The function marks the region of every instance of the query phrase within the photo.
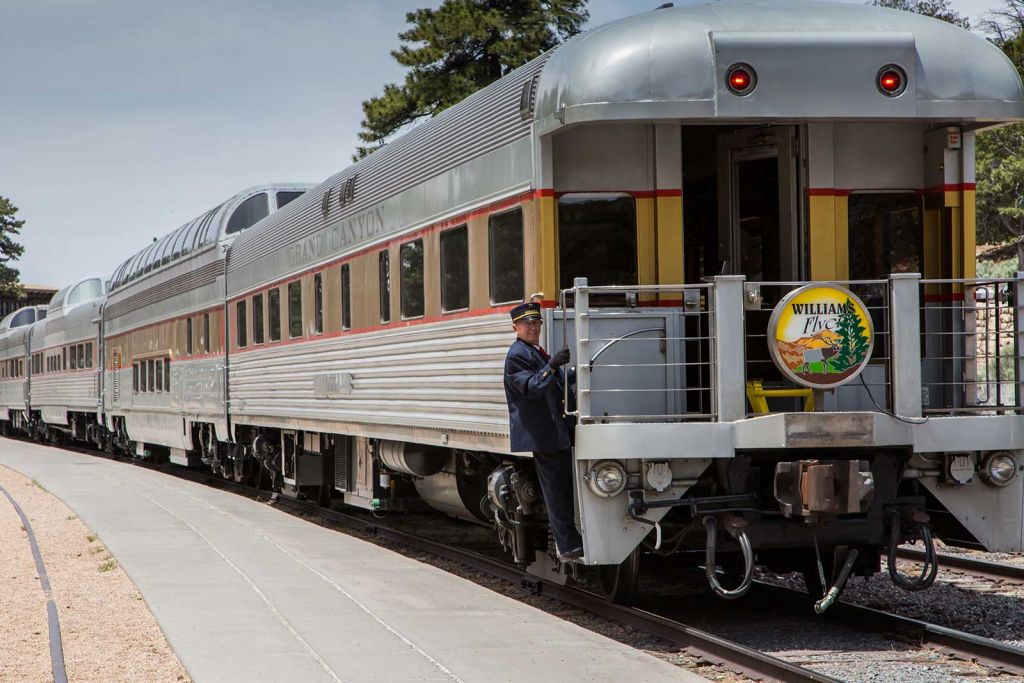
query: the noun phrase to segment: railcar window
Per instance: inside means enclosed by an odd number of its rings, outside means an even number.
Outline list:
[[[518,209],[489,216],[488,223],[489,287],[491,305],[523,300],[524,288],[524,259],[522,210]]]
[[[133,370],[132,385],[134,393],[138,393],[139,389],[139,370],[138,363],[134,361],[133,366]]]
[[[155,384],[155,361],[151,359],[146,362],[147,368],[147,386],[149,387],[149,391],[153,392],[157,390]]]
[[[86,368],[93,368],[93,346],[91,342],[85,344],[85,352]]]
[[[571,287],[575,278],[586,277],[590,285],[634,285],[638,283],[637,257],[637,234],[635,201],[631,195],[618,193],[582,193],[562,195],[558,201],[558,217],[560,284],[562,288]]]
[[[440,236],[441,298],[442,312],[448,312],[467,309],[469,305],[469,272],[468,227],[464,225],[442,232]]]
[[[141,361],[138,363],[139,369],[139,393],[145,393],[147,389],[146,380],[146,365],[145,361]]]
[[[344,264],[341,268],[342,329],[345,330],[351,329],[351,277],[349,264]]]
[[[85,369],[85,359],[84,344],[79,344],[77,347],[78,357],[78,361],[79,369]]]
[[[269,200],[266,194],[260,193],[245,200],[235,209],[228,223],[226,234],[233,234],[250,227],[269,214]]]
[[[70,362],[70,369],[77,369],[77,354],[74,346],[71,347]]]
[[[239,348],[244,348],[247,344],[247,334],[246,303],[244,300],[236,303],[236,334],[237,344]]]
[[[379,297],[380,319],[381,323],[385,324],[390,321],[390,275],[389,252],[386,250],[379,252]]]
[[[280,293],[280,288],[275,288],[268,291],[269,339],[270,343],[280,341],[281,337]]]
[[[186,320],[186,354],[191,356],[194,352],[193,322],[191,317]]]
[[[302,305],[302,296],[301,281],[295,281],[288,284],[288,306],[289,334],[290,338],[297,338],[302,336],[303,332]]]
[[[172,259],[178,258],[181,254],[181,246],[183,241],[185,230],[181,228],[179,228],[172,233],[171,246],[170,254]]]
[[[258,345],[264,343],[264,325],[263,302],[263,294],[257,294],[252,297],[253,327],[253,342]]]
[[[201,351],[208,354],[211,348],[210,329],[210,317],[208,313],[203,315],[203,319],[201,343]]]
[[[403,319],[423,317],[425,305],[424,296],[424,276],[423,271],[424,259],[423,240],[418,239],[400,246],[400,288],[401,314]]]
[[[314,274],[314,329],[316,334],[323,333],[323,286],[321,273]]]
[[[279,210],[296,199],[304,193],[300,191],[281,191],[276,193],[277,206]]]
[[[165,389],[162,382],[163,376],[163,363],[162,359],[157,359],[155,362],[155,391],[159,392],[163,392]]]
[[[68,370],[68,361],[67,346],[62,349],[62,370]]]
[[[896,192],[892,193],[853,193],[849,196],[848,213],[848,235],[849,271],[851,280],[886,278],[890,273],[922,272],[923,248],[922,199],[916,192]]]
[[[90,279],[76,286],[68,295],[65,301],[65,305],[72,305],[92,300],[102,296],[102,281],[98,279]]]
[[[170,391],[170,358],[165,358],[163,362],[163,368],[164,376],[163,381],[164,391]]]

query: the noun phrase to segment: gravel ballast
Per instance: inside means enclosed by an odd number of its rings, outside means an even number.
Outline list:
[[[97,537],[61,501],[34,482],[0,465],[0,482],[21,505],[36,535],[59,614],[65,661],[69,681],[135,681],[184,683],[191,680],[167,642],[138,589]],[[0,496],[0,575],[3,579],[0,595],[0,681],[39,682],[52,681],[44,595],[36,572],[26,534],[13,507]]]

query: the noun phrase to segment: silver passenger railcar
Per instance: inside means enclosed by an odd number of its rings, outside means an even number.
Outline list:
[[[227,248],[246,228],[301,196],[310,186],[296,183],[250,187],[161,238],[122,263],[114,272],[102,317],[104,341],[104,416],[118,446],[143,455],[147,449],[161,449],[174,463],[197,464],[196,445],[214,443],[228,434],[224,389],[225,356],[223,343],[224,265]]]
[[[4,317],[0,322],[0,427],[6,432],[13,428],[24,430],[30,428],[30,383],[31,365],[29,355],[29,344],[36,322],[46,318],[47,306],[28,306],[19,309]]]
[[[811,2],[723,1],[656,10],[587,32],[500,80],[309,192],[302,200],[243,235],[229,252],[227,326],[232,454],[264,464],[286,494],[322,496],[331,485],[351,504],[402,508],[418,498],[454,514],[496,520],[500,535],[519,562],[544,561],[544,526],[527,454],[509,454],[500,363],[511,337],[505,311],[536,292],[544,292],[547,346],[569,343],[580,375],[576,494],[587,564],[612,565],[613,586],[632,586],[639,554],[714,547],[737,555],[747,581],[755,561],[780,571],[826,569],[872,573],[886,543],[923,536],[1002,550],[1023,549],[1020,400],[1004,391],[994,404],[976,391],[1018,381],[979,377],[977,293],[988,291],[1005,306],[1016,281],[985,286],[974,278],[973,149],[976,129],[1024,117],[1021,83],[1010,61],[983,38],[933,19],[875,7]],[[808,321],[807,339],[768,339],[801,285],[830,282],[862,305],[856,323],[875,344],[848,358],[836,333],[811,329],[837,320]]]
[[[30,377],[29,408],[34,432],[56,440],[66,435],[81,441],[97,441],[102,423],[100,415],[100,383],[99,358],[101,350],[100,315],[105,298],[105,281],[100,278],[88,278],[58,291],[49,303],[45,319],[36,323],[29,344],[31,372]]]

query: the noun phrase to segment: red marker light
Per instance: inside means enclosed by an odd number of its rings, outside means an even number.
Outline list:
[[[891,97],[895,97],[900,95],[906,90],[906,78],[905,73],[900,67],[891,64],[883,67],[879,70],[876,79],[876,83],[879,90],[882,94]]]
[[[730,76],[730,82],[734,89],[739,90],[744,90],[750,85],[750,76],[744,69],[738,69]]]
[[[898,90],[901,84],[902,80],[898,74],[892,71],[887,71],[881,76],[880,83],[882,89],[888,92],[894,92]]]
[[[726,73],[726,84],[729,90],[734,94],[740,96],[744,96],[753,91],[757,84],[757,77],[755,71],[748,64],[740,63],[730,66]]]

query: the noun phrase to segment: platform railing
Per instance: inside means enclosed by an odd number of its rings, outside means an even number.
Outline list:
[[[717,419],[718,404],[715,354],[719,345],[714,310],[718,290],[710,284],[669,286],[588,286],[586,278],[578,278],[572,287],[561,291],[560,305],[563,311],[573,312],[562,316],[562,339],[574,341],[573,359],[576,371],[575,409],[567,410],[582,422],[670,422]],[[565,406],[573,407],[573,398],[570,386],[565,384]]]
[[[923,412],[928,415],[957,414],[1010,414],[1024,411],[1024,366],[1024,316],[1021,309],[1024,302],[1024,273],[1014,278],[930,279],[920,281],[922,305],[922,396]]]
[[[773,307],[784,295],[808,282],[746,282],[742,276],[718,276],[701,285],[591,286],[582,278],[561,293],[563,339],[572,345],[577,377],[578,406],[570,412],[584,422],[735,421],[749,416],[745,390],[748,381],[763,381],[765,388],[793,386],[782,381],[767,352],[767,321]],[[815,397],[817,411],[876,411],[904,418],[961,414],[999,414],[1024,412],[1024,320],[1019,302],[1024,301],[1024,274],[1016,278],[922,280],[918,274],[894,274],[883,280],[837,281],[862,299],[876,328],[872,357],[859,379]],[[795,398],[776,404],[772,410],[802,410]],[[570,388],[565,387],[566,406],[573,406]]]

